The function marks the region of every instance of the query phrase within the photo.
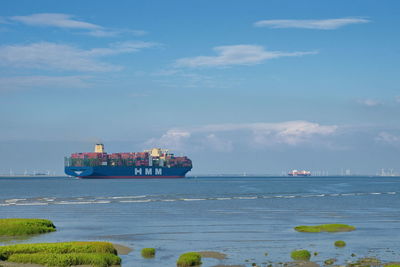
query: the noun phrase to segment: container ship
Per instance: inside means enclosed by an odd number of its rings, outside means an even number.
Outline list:
[[[311,176],[311,172],[310,171],[302,170],[301,171],[297,170],[293,170],[289,172],[288,175],[291,176],[300,176],[304,177],[307,176]]]
[[[180,157],[176,156],[165,149],[155,148],[143,152],[125,153],[117,153],[107,154],[104,150],[104,144],[95,144],[95,152],[75,153],[71,154],[70,157],[65,157],[65,172],[67,175],[81,178],[102,178],[106,179],[115,178],[184,178],[187,172],[192,169],[192,162],[188,157],[184,156]]]

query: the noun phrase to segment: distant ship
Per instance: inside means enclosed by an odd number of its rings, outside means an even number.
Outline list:
[[[288,175],[291,176],[303,176],[301,177],[307,176],[311,176],[311,172],[309,171],[303,170],[299,171],[301,170],[293,170],[289,172]]]
[[[65,172],[67,175],[81,178],[102,178],[106,179],[115,178],[184,178],[187,172],[192,169],[192,162],[188,157],[184,156],[178,157],[171,153],[167,150],[159,148],[154,148],[143,152],[121,153],[117,153],[107,154],[104,150],[104,144],[95,144],[95,152],[74,153],[69,157],[65,157]]]

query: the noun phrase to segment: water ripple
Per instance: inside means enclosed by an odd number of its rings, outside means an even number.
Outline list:
[[[248,201],[264,199],[265,200],[278,199],[288,201],[298,198],[342,197],[353,197],[366,196],[368,195],[377,197],[382,195],[391,196],[399,194],[399,192],[392,192],[354,192],[344,193],[308,194],[268,195],[242,195],[224,196],[193,198],[178,197],[173,195],[148,195],[126,196],[111,196],[101,197],[85,196],[70,198],[44,197],[24,199],[26,198],[17,198],[0,200],[0,206],[30,206],[53,205],[84,205],[99,204],[122,203],[137,203],[160,202],[168,202],[185,201],[189,202],[204,201]]]

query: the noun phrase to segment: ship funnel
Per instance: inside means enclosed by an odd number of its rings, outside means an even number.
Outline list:
[[[96,144],[95,147],[95,153],[104,153],[104,145],[102,144]]]

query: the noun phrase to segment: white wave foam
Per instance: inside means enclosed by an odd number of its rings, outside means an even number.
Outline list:
[[[47,205],[50,203],[37,202],[33,202],[29,203],[29,202],[27,203],[17,203],[14,205],[23,206],[36,206],[43,205]]]
[[[184,201],[200,201],[205,200],[207,199],[181,199]]]
[[[62,201],[60,202],[54,202],[54,204],[65,205],[75,205],[92,204],[106,204],[111,202],[109,201]]]
[[[370,195],[394,195],[400,193],[394,191],[390,192],[364,192],[344,193],[340,194],[338,193],[328,194],[286,195],[250,196],[215,197],[205,198],[195,198],[161,199],[157,198],[153,199],[142,199],[149,196],[147,195],[124,196],[98,197],[94,198],[84,197],[79,197],[61,201],[54,197],[33,198],[29,199],[21,198],[8,199],[1,203],[0,206],[12,206],[16,205],[23,206],[39,206],[52,204],[61,205],[75,205],[102,204],[117,203],[115,202],[124,203],[135,203],[158,202],[194,201],[215,200],[252,200],[260,198],[266,199],[281,198],[289,199],[293,198],[326,197],[324,196],[334,197],[338,197]]]
[[[134,199],[139,198],[144,198],[148,196],[146,195],[139,195],[137,196],[119,196],[107,197],[110,199],[123,199],[136,198]]]
[[[50,202],[55,201],[55,198],[40,198],[42,199],[38,199],[41,200]]]
[[[23,201],[27,199],[21,198],[22,199],[15,198],[17,199],[9,199],[4,201],[7,203],[15,203],[19,201]]]
[[[149,199],[145,199],[147,200],[122,200],[118,202],[123,203],[137,203],[146,202],[150,202],[153,200]]]
[[[234,199],[255,199],[259,198],[256,196],[254,197],[234,197]]]

